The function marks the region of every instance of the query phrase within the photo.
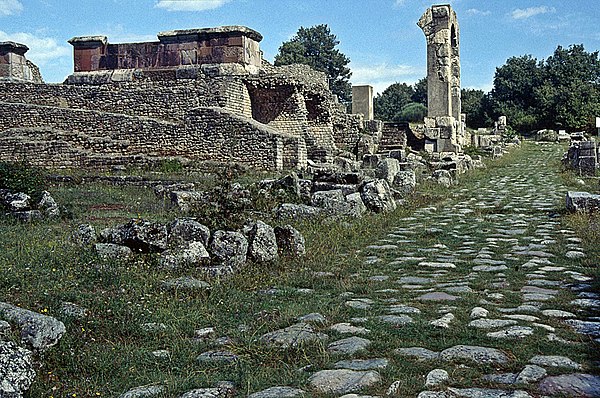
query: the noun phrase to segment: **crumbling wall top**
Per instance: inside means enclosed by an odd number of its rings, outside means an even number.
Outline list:
[[[14,53],[23,56],[29,49],[26,45],[9,41],[3,41],[5,42],[0,42],[0,55],[4,55],[8,53]]]
[[[245,36],[258,42],[262,41],[263,37],[259,32],[244,26],[233,25],[231,26],[225,26],[210,28],[187,29],[166,31],[158,33],[158,37],[161,42],[170,42],[180,40],[187,41],[209,39],[215,37]]]

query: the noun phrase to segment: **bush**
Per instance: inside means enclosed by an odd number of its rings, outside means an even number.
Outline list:
[[[46,183],[45,172],[41,168],[30,165],[27,161],[19,162],[4,162],[0,162],[0,189],[7,189],[16,192],[22,192],[34,197],[41,196],[42,191],[46,190]]]
[[[395,121],[420,122],[422,122],[427,115],[427,107],[420,103],[409,103],[403,107],[400,113],[394,116]]]

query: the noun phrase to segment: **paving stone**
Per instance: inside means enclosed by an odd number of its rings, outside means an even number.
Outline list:
[[[318,333],[307,323],[302,322],[286,328],[267,333],[260,337],[259,341],[265,344],[278,346],[284,348],[295,347],[324,340],[327,338],[327,334]]]
[[[370,330],[366,328],[354,326],[349,323],[337,323],[339,324],[332,325],[329,330],[335,331],[342,334],[355,334],[364,335],[370,333]]]
[[[569,357],[550,355],[539,355],[532,357],[529,361],[529,363],[537,365],[544,367],[553,367],[569,369],[581,369],[581,365],[573,361]]]
[[[544,310],[543,309],[542,314],[548,317],[557,318],[574,318],[577,316],[576,315],[570,312],[559,310],[555,310],[547,309],[549,310]]]
[[[456,266],[454,263],[444,262],[428,262],[424,261],[419,263],[418,266],[421,267],[437,268],[452,269],[456,268]]]
[[[470,317],[472,319],[484,318],[488,316],[489,312],[488,310],[482,307],[475,307],[471,310]]]
[[[377,371],[356,371],[345,369],[340,369],[336,370],[324,370],[316,373],[310,377],[308,381],[312,388],[321,393],[332,394],[342,394],[360,391],[380,383],[382,379],[380,375]]]
[[[526,365],[524,369],[517,375],[516,380],[517,383],[528,384],[535,383],[545,377],[547,373],[546,369],[536,365]]]
[[[470,398],[534,398],[526,392],[521,390],[511,391],[496,389],[470,388],[465,389],[449,388],[448,390],[452,395],[449,397]]]
[[[449,328],[450,324],[455,318],[455,317],[452,313],[448,313],[441,317],[441,318],[431,321],[430,324],[431,325],[435,327],[444,328]]]
[[[308,396],[304,390],[285,386],[278,386],[276,387],[272,387],[262,391],[254,393],[249,395],[248,398],[290,398],[301,397]]]
[[[439,352],[432,351],[428,349],[420,347],[411,347],[407,348],[399,348],[394,351],[397,354],[401,356],[416,358],[417,360],[424,361],[437,360],[439,357]]]
[[[533,330],[531,327],[519,326],[512,326],[505,329],[494,332],[490,332],[485,335],[488,337],[498,339],[512,339],[523,338],[533,334]]]
[[[371,344],[370,340],[354,336],[347,338],[343,339],[333,342],[328,345],[328,351],[332,353],[341,354],[346,354],[350,355],[367,349],[367,347]]]
[[[311,313],[299,317],[296,319],[300,322],[316,324],[324,324],[327,322],[326,318],[322,315],[318,313]]]
[[[480,329],[490,329],[504,327],[514,325],[516,325],[518,322],[514,320],[503,319],[499,319],[479,318],[481,319],[476,319],[470,322],[468,326]]]
[[[511,385],[516,383],[517,374],[513,373],[501,373],[499,374],[488,374],[483,376],[482,378],[485,382],[486,381],[494,383],[499,384]]]
[[[396,327],[402,326],[413,322],[413,320],[410,316],[406,315],[382,315],[384,316],[379,316],[375,319],[377,319],[382,322]]]
[[[547,377],[540,382],[538,386],[539,391],[543,394],[547,394],[553,396],[578,397],[585,398],[596,398],[600,397],[600,376],[596,375],[577,373],[579,374],[572,374]]]
[[[440,359],[447,361],[471,361],[477,363],[492,364],[496,365],[508,363],[510,359],[502,351],[492,348],[487,347],[460,345],[457,345],[444,350],[440,353]]]
[[[197,361],[201,363],[211,364],[220,363],[232,363],[238,361],[238,356],[232,352],[223,350],[224,351],[208,351],[201,354],[197,357]]]
[[[391,305],[393,306],[389,307],[388,312],[392,314],[420,314],[421,310],[415,307],[399,304],[396,305]]]
[[[576,332],[580,334],[589,335],[593,337],[600,337],[600,322],[592,321],[587,321],[575,319],[571,319],[564,322],[571,326]]]
[[[533,316],[529,315],[515,314],[510,314],[508,315],[504,315],[503,318],[506,318],[516,320],[520,320],[530,322],[534,322],[539,320],[540,318]]]
[[[480,265],[478,266],[472,267],[472,270],[476,272],[501,272],[506,270],[509,268],[505,265],[499,265],[495,266],[491,265]]]
[[[423,277],[405,276],[406,277],[402,277],[397,280],[397,283],[406,284],[426,284],[433,283],[435,279]]]
[[[374,359],[359,359],[338,361],[333,366],[338,369],[363,370],[367,370],[382,369],[386,368],[389,364],[389,360],[384,358],[378,358]]]
[[[418,297],[417,299],[423,301],[454,301],[458,299],[459,299],[459,297],[443,292],[430,292],[432,293],[427,293]]]

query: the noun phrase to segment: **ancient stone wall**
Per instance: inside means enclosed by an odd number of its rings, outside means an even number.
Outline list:
[[[291,167],[303,167],[297,162],[306,159],[306,150],[301,139],[278,132],[251,119],[238,116],[221,108],[200,108],[190,111],[184,122],[175,123],[154,119],[102,112],[35,105],[0,102],[0,159],[17,160],[27,159],[34,164],[53,167],[92,167],[119,164],[125,162],[142,164],[161,158],[172,157],[223,162],[238,162],[262,169],[274,170],[283,168],[284,163]],[[284,152],[284,143],[290,147]]]
[[[42,83],[43,81],[38,67],[26,59],[25,54],[28,50],[28,47],[22,44],[11,42],[0,42],[0,81],[17,81]]]
[[[261,64],[261,53],[259,43],[263,38],[257,31],[241,26],[225,26],[216,28],[177,30],[158,33],[158,42],[108,44],[107,36],[89,36],[75,37],[68,42],[74,46],[74,62],[75,72],[84,72],[106,70],[129,69],[150,69],[171,68],[188,65],[234,63],[258,68]]]

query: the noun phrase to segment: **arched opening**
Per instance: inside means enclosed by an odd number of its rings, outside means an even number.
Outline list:
[[[455,25],[453,24],[452,23],[451,30],[451,46],[454,48],[458,47],[458,42]]]

